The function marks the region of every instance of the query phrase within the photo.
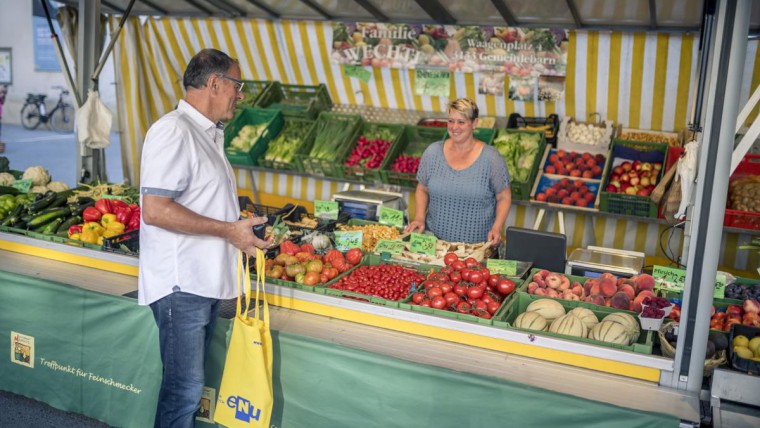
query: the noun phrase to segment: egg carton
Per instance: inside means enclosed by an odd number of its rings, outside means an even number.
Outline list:
[[[609,151],[609,147],[615,130],[614,122],[606,120],[597,123],[591,122],[579,122],[570,117],[565,117],[561,122],[559,131],[557,137],[557,145],[558,149],[583,153],[588,152],[594,154],[605,154]],[[590,137],[585,141],[584,135]]]

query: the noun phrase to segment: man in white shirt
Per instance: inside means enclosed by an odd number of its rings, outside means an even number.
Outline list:
[[[243,99],[240,68],[237,61],[216,49],[204,49],[192,58],[184,74],[183,83],[187,93],[176,109],[162,117],[149,129],[144,143],[141,160],[141,214],[138,302],[151,307],[159,329],[160,351],[164,369],[155,422],[156,427],[192,427],[200,401],[204,382],[204,362],[219,310],[220,300],[234,298],[237,292],[236,278],[238,249],[254,256],[256,247],[265,248],[271,244],[254,236],[252,226],[266,222],[266,218],[239,220],[236,180],[232,169],[224,154],[224,136],[220,121],[232,119],[237,100]]]

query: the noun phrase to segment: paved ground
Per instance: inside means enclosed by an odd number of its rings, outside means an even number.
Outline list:
[[[31,166],[40,165],[48,170],[53,180],[61,181],[72,187],[76,184],[78,177],[76,170],[77,149],[74,133],[64,134],[53,132],[43,124],[38,129],[31,131],[25,129],[19,125],[13,125],[3,124],[0,133],[0,141],[5,142],[5,152],[0,154],[8,158],[12,169],[22,171]],[[106,150],[106,170],[110,183],[122,183],[123,177],[119,137],[117,133],[111,133],[111,144]]]

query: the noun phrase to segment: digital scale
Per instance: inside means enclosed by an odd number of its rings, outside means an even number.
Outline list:
[[[645,253],[600,247],[589,246],[587,249],[575,249],[570,255],[568,259],[565,273],[578,276],[594,277],[598,277],[603,273],[608,272],[620,277],[631,277],[641,273],[645,264]]]
[[[402,194],[398,193],[375,190],[349,190],[336,193],[333,195],[332,200],[338,202],[340,214],[346,212],[353,218],[357,218],[376,222],[379,218],[380,207],[383,206],[394,209],[404,211],[404,217],[407,218],[406,209],[406,205]]]

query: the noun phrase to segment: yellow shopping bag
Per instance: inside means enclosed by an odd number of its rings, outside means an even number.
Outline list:
[[[259,318],[259,305],[255,303],[254,317],[247,317],[251,299],[251,283],[248,262],[244,270],[242,263],[242,252],[238,260],[238,289],[237,312],[234,322],[226,359],[214,417],[214,421],[228,427],[269,427],[273,404],[272,369],[273,353],[269,322],[268,305],[265,298],[264,289],[265,254],[257,248],[256,257],[256,268],[257,273],[255,302],[263,301],[263,319]],[[241,311],[241,274],[245,289],[245,311]]]

